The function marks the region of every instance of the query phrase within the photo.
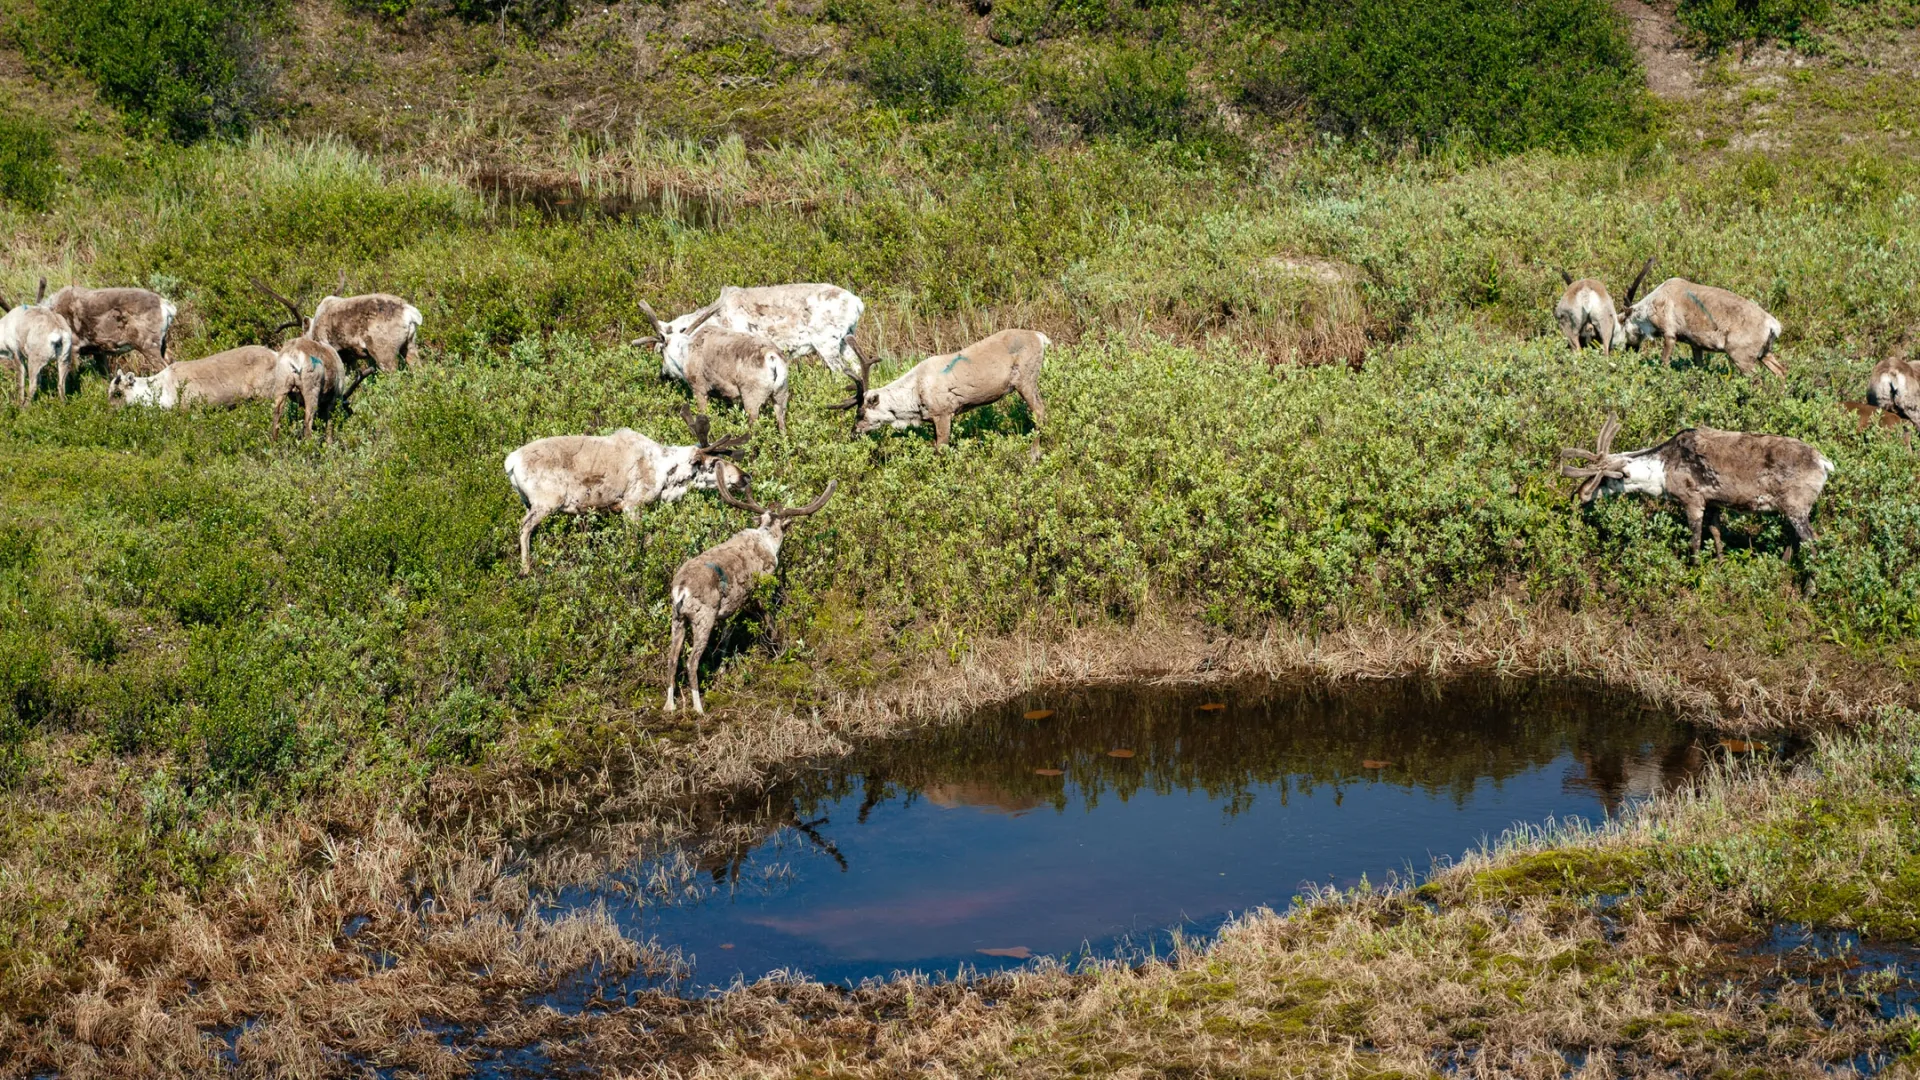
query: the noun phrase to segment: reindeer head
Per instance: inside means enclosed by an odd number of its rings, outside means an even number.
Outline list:
[[[310,321],[301,311],[298,304],[284,295],[275,291],[255,275],[249,279],[255,289],[284,306],[290,314],[290,319],[274,327],[269,333],[275,334],[288,329],[294,329],[303,334],[308,332]]]
[[[662,359],[661,377],[686,380],[686,365],[692,333],[718,312],[718,304],[712,304],[670,321],[662,321],[645,301],[636,298],[636,305],[653,326],[656,334],[632,340],[631,344],[640,348],[652,347],[660,349]]]
[[[857,429],[865,405],[872,361],[864,354],[850,334],[845,342],[859,364],[859,373],[853,380],[853,385],[848,398],[829,407],[840,410],[853,409]]]
[[[1615,313],[1616,327],[1612,344],[1613,348],[1637,347],[1651,334],[1651,327],[1646,321],[1633,318],[1633,308],[1638,291],[1654,261],[1651,255],[1643,264],[1638,274],[1628,288],[1624,302]]]
[[[756,515],[758,519],[757,527],[770,533],[776,544],[784,538],[784,532],[791,522],[814,513],[821,509],[837,489],[837,479],[830,480],[826,488],[816,499],[802,507],[786,508],[776,504],[770,507],[756,504],[748,494],[746,478],[742,475],[730,483],[720,485],[718,490],[723,502]],[[728,487],[736,487],[741,493],[741,498],[735,498]],[[730,469],[732,465],[722,464],[721,469]]]
[[[1665,493],[1665,470],[1660,458],[1648,449],[1618,453],[1612,452],[1611,445],[1621,426],[1617,415],[1610,413],[1600,430],[1593,449],[1563,448],[1561,457],[1585,461],[1585,465],[1562,464],[1561,475],[1584,480],[1575,493],[1581,504],[1591,503],[1598,495],[1643,494],[1658,496]]]
[[[695,437],[696,446],[691,449],[688,462],[693,471],[693,484],[702,488],[719,486],[719,467],[723,462],[732,467],[735,486],[743,486],[748,479],[735,459],[745,449],[749,436],[742,434],[727,436],[715,442],[710,440],[710,417],[694,413],[684,404],[680,407],[682,417]]]

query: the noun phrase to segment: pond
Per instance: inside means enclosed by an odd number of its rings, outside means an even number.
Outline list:
[[[1575,686],[1489,680],[1393,683],[1334,691],[1260,683],[1204,690],[1122,687],[1044,694],[958,722],[867,746],[847,758],[803,766],[768,790],[738,797],[710,822],[709,844],[632,864],[598,885],[561,894],[560,909],[605,900],[628,934],[679,951],[683,966],[670,987],[692,994],[784,970],[838,983],[913,971],[947,976],[1016,966],[1035,956],[1133,958],[1167,952],[1174,933],[1204,939],[1233,915],[1263,906],[1283,909],[1306,889],[1418,877],[1524,823],[1599,822],[1632,803],[1685,784],[1705,766],[1712,740],[1634,700]]]

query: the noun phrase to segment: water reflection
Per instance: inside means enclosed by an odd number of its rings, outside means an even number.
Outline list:
[[[1633,802],[1687,783],[1708,760],[1690,730],[1630,700],[1578,687],[1484,681],[1449,684],[1395,683],[1333,692],[1262,684],[1204,691],[1128,688],[1086,690],[1021,701],[964,722],[866,748],[847,760],[805,768],[767,791],[711,802],[702,811],[718,843],[631,867],[606,888],[570,892],[569,905],[605,897],[631,932],[681,947],[695,966],[687,990],[786,969],[842,981],[912,969],[949,972],[1017,964],[1026,954],[1109,955],[1165,946],[1168,927],[1208,933],[1234,911],[1285,905],[1309,883],[1344,886],[1431,867],[1519,823],[1602,818]]]

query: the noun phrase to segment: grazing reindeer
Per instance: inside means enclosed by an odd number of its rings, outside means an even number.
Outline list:
[[[1594,450],[1566,448],[1562,457],[1584,459],[1586,466],[1562,465],[1562,475],[1584,479],[1576,494],[1581,504],[1590,503],[1597,495],[1638,494],[1673,498],[1682,505],[1692,532],[1692,556],[1699,558],[1703,523],[1710,530],[1717,556],[1724,551],[1717,517],[1722,507],[1758,512],[1778,512],[1787,519],[1795,538],[1786,555],[1790,562],[1800,546],[1817,540],[1809,520],[1834,464],[1809,445],[1792,437],[1689,428],[1652,447],[1620,453],[1611,452],[1611,443],[1621,424],[1611,413],[1600,431]]]
[[[70,284],[45,301],[45,306],[64,317],[75,335],[75,350],[84,355],[104,357],[118,356],[131,352],[139,354],[139,360],[134,366],[136,374],[154,374],[165,366],[171,326],[178,312],[174,304],[155,292],[134,288],[90,289]]]
[[[838,480],[830,480],[822,494],[810,503],[797,509],[759,506],[749,498],[735,499],[723,485],[718,491],[724,502],[758,516],[757,524],[682,563],[671,581],[673,631],[668,653],[669,675],[665,711],[675,712],[679,663],[683,646],[690,639],[686,667],[690,693],[695,713],[704,715],[698,669],[717,622],[738,612],[752,593],[755,580],[776,570],[784,535],[791,522],[819,511],[836,490]],[[744,476],[738,485],[745,494]]]
[[[1001,331],[954,354],[930,356],[891,382],[873,391],[866,391],[867,367],[863,364],[857,388],[861,400],[854,434],[865,434],[887,425],[900,430],[929,420],[935,425],[937,449],[948,444],[953,417],[962,411],[994,403],[1010,393],[1017,393],[1027,404],[1036,426],[1045,424],[1046,412],[1038,387],[1045,350],[1052,344],[1049,338],[1038,331],[1015,329]]]
[[[1776,375],[1784,377],[1785,368],[1771,350],[1783,330],[1778,320],[1752,301],[1724,289],[1694,284],[1680,278],[1669,278],[1628,309],[1625,317],[1626,343],[1634,347],[1653,337],[1662,340],[1662,365],[1670,364],[1675,342],[1686,342],[1691,348],[1694,361],[1699,363],[1707,352],[1724,352],[1743,374],[1751,374],[1760,363]]]
[[[1898,414],[1866,401],[1844,401],[1840,407],[1855,415],[1857,431],[1863,433],[1872,428],[1902,428],[1908,450],[1912,449],[1912,428],[1907,420]]]
[[[574,514],[614,509],[633,519],[642,507],[658,502],[674,502],[693,489],[711,490],[716,487],[716,466],[738,452],[748,437],[740,434],[709,443],[709,417],[695,416],[683,407],[683,416],[698,441],[695,446],[663,446],[632,430],[622,427],[609,436],[558,436],[536,440],[510,453],[505,460],[506,475],[527,509],[520,526],[521,574],[531,573],[530,538],[537,526],[556,510]]]
[[[359,373],[375,369],[383,373],[393,373],[407,360],[423,319],[420,311],[402,298],[384,292],[351,296],[328,295],[320,300],[313,314],[309,332],[315,339],[330,345]],[[347,278],[343,272],[338,288],[344,293]]]
[[[790,358],[813,352],[831,370],[857,382],[863,362],[853,336],[864,311],[864,302],[847,290],[829,284],[791,284],[750,288],[724,287],[714,303],[670,321],[661,321],[643,301],[638,305],[662,338],[663,373],[685,380],[685,353],[692,329],[710,316],[723,329],[763,335]],[[843,405],[851,407],[856,397]]]
[[[633,341],[636,346],[658,345],[662,352],[662,377],[678,378],[690,386],[696,411],[705,414],[709,395],[718,392],[724,399],[741,402],[750,428],[767,402],[773,403],[777,428],[783,436],[786,432],[786,411],[790,399],[788,361],[776,344],[763,334],[730,330],[710,322],[714,311],[708,310],[683,330],[675,331],[655,318],[656,336]],[[640,308],[652,318],[652,311],[642,301]]]
[[[1594,278],[1573,279],[1563,268],[1560,272],[1566,287],[1554,310],[1555,320],[1567,338],[1570,348],[1576,352],[1588,341],[1596,341],[1606,353],[1626,346],[1623,314],[1615,305],[1603,282]],[[1641,283],[1654,261],[1648,258],[1626,293],[1626,304],[1630,309]]]
[[[255,288],[282,304],[289,311],[290,319],[276,326],[273,332],[288,329],[299,331],[298,336],[283,343],[277,352],[281,378],[286,386],[286,396],[299,400],[303,404],[304,418],[303,437],[311,437],[316,418],[325,420],[327,443],[332,444],[335,409],[345,418],[353,414],[348,400],[359,379],[348,386],[345,366],[338,352],[330,345],[315,338],[311,331],[311,323],[292,300],[273,290],[256,277],[250,279]],[[278,410],[276,406],[275,435],[278,430]]]
[[[0,310],[7,310],[0,320],[0,360],[19,370],[19,402],[24,405],[36,399],[41,374],[49,364],[55,367],[59,397],[65,401],[68,377],[76,349],[76,335],[64,317],[39,303],[45,297],[45,282],[42,278],[39,297],[35,304],[12,307],[0,296]]]
[[[1883,410],[1907,422],[1908,426],[1904,432],[1907,448],[1912,449],[1912,426],[1920,426],[1920,364],[1898,359],[1887,359],[1878,364],[1870,374],[1866,398],[1867,405]]]

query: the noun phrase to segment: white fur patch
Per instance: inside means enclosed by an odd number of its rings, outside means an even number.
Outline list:
[[[1666,473],[1664,464],[1657,456],[1649,455],[1644,457],[1630,459],[1626,467],[1623,482],[1623,491],[1630,494],[1641,494],[1660,497],[1666,493]]]

